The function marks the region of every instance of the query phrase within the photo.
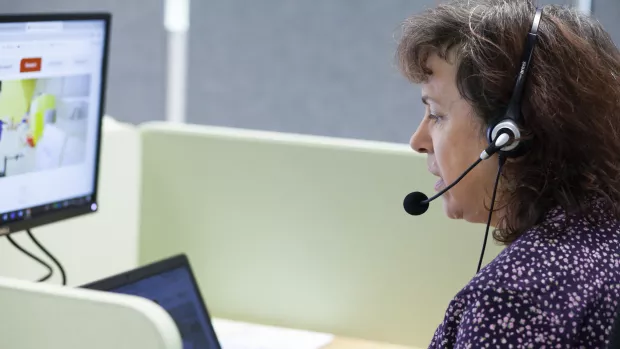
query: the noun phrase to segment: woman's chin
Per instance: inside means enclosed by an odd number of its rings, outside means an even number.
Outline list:
[[[444,212],[447,217],[451,219],[462,219],[463,217],[463,211],[461,207],[449,196],[444,195],[442,198],[443,200],[443,206]]]
[[[486,224],[488,220],[488,211],[483,210],[478,212],[471,210],[464,210],[465,205],[460,205],[449,198],[444,198],[443,203],[444,212],[446,216],[450,219],[463,220],[469,223],[475,223]],[[493,221],[490,225],[495,226]]]

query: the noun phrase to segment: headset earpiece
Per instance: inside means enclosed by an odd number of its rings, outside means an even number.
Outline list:
[[[525,152],[525,145],[523,140],[521,140],[521,131],[517,124],[511,119],[504,119],[497,123],[491,124],[487,129],[487,137],[489,144],[494,143],[497,138],[502,134],[509,134],[511,141],[498,152],[506,158],[512,158],[520,156]]]

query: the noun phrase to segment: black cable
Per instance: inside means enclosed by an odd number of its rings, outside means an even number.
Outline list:
[[[423,201],[422,203],[429,203],[437,198],[442,195],[453,187],[458,183],[474,168],[483,160],[480,156],[476,161],[469,166],[462,174],[447,187],[441,190],[441,191],[430,198]]]
[[[501,174],[502,169],[506,159],[504,156],[500,155],[499,158],[499,165],[492,195],[491,203],[486,229],[483,243],[480,257],[476,273],[479,273],[482,263],[487,242],[488,234],[495,202],[498,185]]]
[[[63,286],[67,284],[66,282],[67,280],[65,271],[60,262],[44,247],[42,245],[33,235],[29,229],[27,229],[26,232],[31,240],[36,244],[38,248],[46,254],[58,267],[61,273],[62,279],[62,284]]]
[[[10,243],[17,249],[26,255],[45,267],[48,271],[46,275],[36,281],[40,282],[43,282],[49,279],[53,274],[53,270],[51,266],[30,252],[25,249],[16,242],[11,236],[12,235],[6,235],[7,238]]]

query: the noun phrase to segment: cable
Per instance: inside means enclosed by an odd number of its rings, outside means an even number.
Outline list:
[[[495,202],[498,185],[502,169],[506,159],[505,157],[500,155],[499,158],[499,165],[492,195],[491,203],[486,229],[483,243],[480,257],[476,273],[479,273],[482,263],[487,242],[488,234]]]
[[[472,164],[455,180],[447,187],[442,190],[430,198],[422,201],[423,204],[429,203],[437,198],[442,195],[453,187],[458,183],[472,170],[482,161],[487,159],[498,151],[508,143],[511,139],[509,135],[504,132],[497,137],[496,141],[492,145],[488,147],[482,152],[477,160]],[[500,167],[499,171],[501,171],[501,167]],[[502,166],[503,164],[499,164]],[[496,183],[497,186],[497,180]]]
[[[46,254],[58,267],[61,273],[62,279],[62,284],[63,286],[67,284],[67,280],[65,271],[60,262],[46,249],[42,245],[33,235],[29,229],[27,229],[26,232],[31,240],[36,244],[38,248]]]
[[[49,279],[53,274],[53,270],[50,265],[22,247],[10,236],[12,235],[6,235],[7,238],[10,243],[17,249],[37,262],[45,267],[48,271],[46,275],[36,281],[40,282],[43,282]]]
[[[480,156],[476,161],[469,166],[461,175],[448,186],[430,198],[423,201],[421,202],[425,204],[429,203],[437,198],[442,195],[453,187],[458,183],[474,168],[483,160]]]

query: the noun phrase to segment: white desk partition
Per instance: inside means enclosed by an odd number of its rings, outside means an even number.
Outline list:
[[[451,220],[444,216],[441,200],[433,203],[425,216],[413,217],[404,212],[401,201],[413,189],[431,193],[435,179],[428,173],[425,158],[417,155],[406,145],[191,125],[154,123],[140,126],[142,137],[142,185],[140,235],[140,262],[144,263],[182,252],[189,256],[209,308],[216,317],[303,329],[419,347],[427,346],[451,299],[475,273],[484,232],[484,225]],[[502,249],[489,242],[485,262],[490,260]]]
[[[7,349],[182,349],[180,334],[172,319],[161,307],[150,301],[142,298],[118,294],[35,283],[7,278],[0,278],[0,348]]]

